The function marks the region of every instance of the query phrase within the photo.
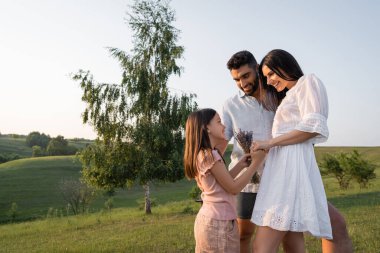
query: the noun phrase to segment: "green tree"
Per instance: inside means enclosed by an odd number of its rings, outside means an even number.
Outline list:
[[[59,155],[65,155],[65,151],[68,144],[67,140],[65,140],[63,136],[58,135],[57,137],[53,138],[50,140],[46,150],[47,152],[50,156]]]
[[[36,145],[32,147],[32,157],[38,157],[45,156],[45,152],[40,146]]]
[[[145,192],[145,213],[151,213],[149,183],[155,180],[166,181],[174,181],[183,178],[183,171],[182,160],[184,124],[189,113],[195,109],[194,94],[171,94],[167,85],[170,75],[180,75],[182,68],[178,66],[177,62],[182,56],[184,48],[176,44],[178,39],[179,31],[171,24],[175,19],[174,13],[165,1],[136,0],[131,7],[131,13],[127,13],[128,23],[134,33],[133,40],[133,47],[130,54],[117,48],[109,48],[111,55],[119,61],[122,69],[122,79],[120,84],[99,84],[95,83],[91,74],[81,70],[73,76],[73,80],[78,80],[83,91],[82,99],[87,105],[83,115],[83,123],[90,123],[97,132],[98,138],[95,144],[88,147],[81,152],[83,167],[83,173],[85,180],[95,186],[109,190],[120,187],[124,187],[136,182],[144,186]]]
[[[47,149],[46,148],[50,140],[51,139],[49,135],[45,135],[43,132],[42,134],[37,131],[35,131],[30,133],[29,133],[27,137],[26,138],[26,142],[27,146],[31,147],[35,146],[39,146],[43,149]]]

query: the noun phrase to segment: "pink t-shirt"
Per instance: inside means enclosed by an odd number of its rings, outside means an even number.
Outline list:
[[[202,196],[203,203],[201,208],[198,213],[207,217],[219,220],[232,220],[237,218],[236,207],[236,195],[234,195],[225,191],[212,174],[210,170],[216,162],[223,162],[222,158],[216,150],[212,150],[212,156],[208,153],[200,151],[197,157],[197,161],[198,175],[195,179],[199,187],[202,191]]]

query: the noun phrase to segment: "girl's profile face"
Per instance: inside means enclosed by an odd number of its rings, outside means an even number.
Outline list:
[[[270,85],[271,85],[279,92],[283,91],[286,88],[290,89],[295,85],[297,81],[289,81],[284,79],[279,76],[266,65],[265,64],[262,68],[263,75],[267,78],[267,84]]]
[[[218,113],[215,114],[215,115],[207,126],[208,134],[211,140],[211,138],[213,138],[217,140],[218,139],[226,140],[225,139],[225,133],[224,135],[225,126],[222,124],[221,119]]]

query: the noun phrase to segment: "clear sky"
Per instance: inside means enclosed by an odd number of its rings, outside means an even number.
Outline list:
[[[323,145],[346,146],[380,146],[380,85],[378,80],[380,75],[380,0],[321,0],[317,1],[289,0],[255,1],[241,0],[172,0],[171,5],[176,13],[176,27],[181,30],[179,43],[185,47],[184,59],[180,61],[185,70],[180,78],[171,78],[169,87],[197,93],[199,106],[220,109],[224,100],[236,93],[237,89],[226,67],[226,62],[233,53],[245,49],[251,51],[259,62],[266,53],[275,48],[285,49],[294,55],[305,73],[315,73],[324,83],[328,91],[330,106],[329,125],[331,138]],[[116,47],[129,52],[132,45],[131,32],[125,20],[130,0],[0,0],[0,133],[5,134],[9,133],[26,134],[32,131],[39,131],[54,137],[60,134],[68,138],[78,137],[92,138],[96,136],[90,126],[82,124],[81,114],[86,106],[81,100],[81,90],[78,83],[73,82],[68,76],[79,69],[90,70],[98,82],[119,83],[120,71],[118,63],[110,57],[106,47]]]

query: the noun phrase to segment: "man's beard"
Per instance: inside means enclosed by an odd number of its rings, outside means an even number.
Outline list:
[[[254,84],[251,84],[252,89],[250,93],[246,93],[246,95],[252,96],[257,90],[259,87],[259,80],[260,79],[256,78],[253,83]]]

